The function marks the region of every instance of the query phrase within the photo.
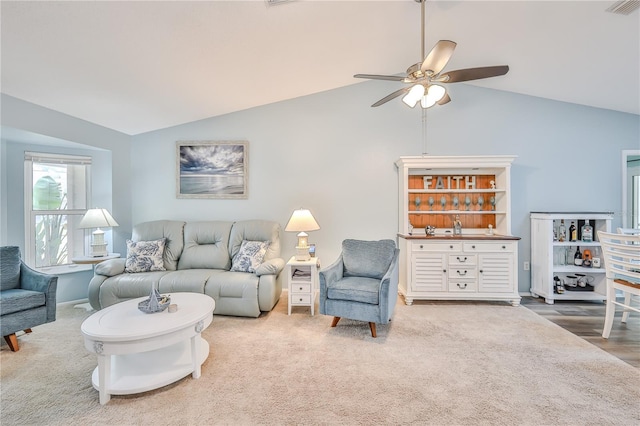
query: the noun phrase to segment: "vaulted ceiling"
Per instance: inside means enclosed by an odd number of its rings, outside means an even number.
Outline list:
[[[154,1],[124,2],[64,1],[1,1],[1,89],[3,93],[128,134],[136,134],[350,85],[368,83],[352,78],[355,73],[398,74],[420,59],[420,4],[413,0],[365,1],[287,1],[274,5],[264,0],[247,1]],[[447,69],[507,64],[511,70],[506,76],[466,83],[496,89],[640,115],[640,12],[636,10],[627,16],[605,12],[615,1],[428,1],[426,7],[426,50],[443,38],[459,43]],[[371,104],[403,85],[388,81],[389,91],[372,93]]]

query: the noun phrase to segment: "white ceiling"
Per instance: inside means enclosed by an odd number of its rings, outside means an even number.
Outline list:
[[[3,93],[132,135],[363,82],[352,77],[355,73],[398,74],[420,59],[420,5],[413,0],[367,1],[294,1],[269,6],[265,0],[243,1],[175,1],[101,2],[87,1],[1,1],[1,89]],[[640,14],[637,10],[627,17],[604,12],[615,1],[427,1],[426,39],[427,51],[441,38],[456,41],[459,45],[445,70],[492,65],[510,65],[508,75],[471,83],[485,87],[636,114],[640,114]],[[402,83],[388,81],[389,91],[372,94],[371,103],[400,88]]]

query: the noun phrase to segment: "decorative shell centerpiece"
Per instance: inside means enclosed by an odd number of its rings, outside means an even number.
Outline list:
[[[149,298],[139,302],[138,307],[139,310],[145,313],[155,313],[164,311],[170,304],[171,300],[168,295],[162,295],[156,290],[158,289],[153,288],[149,297]]]

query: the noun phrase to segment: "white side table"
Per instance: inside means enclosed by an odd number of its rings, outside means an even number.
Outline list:
[[[109,253],[108,255],[95,257],[91,256],[81,256],[72,258],[71,261],[76,264],[89,264],[94,265],[106,260],[118,258],[121,256],[119,253]]]
[[[311,311],[311,315],[314,316],[315,297],[319,287],[319,280],[320,259],[314,257],[307,261],[299,261],[293,256],[287,263],[286,270],[287,274],[286,277],[288,284],[288,315],[291,315],[291,310],[292,306],[309,306]]]

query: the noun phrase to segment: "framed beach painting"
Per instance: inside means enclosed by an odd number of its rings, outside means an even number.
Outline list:
[[[178,141],[176,145],[177,151],[177,198],[248,199],[247,189],[248,177],[248,141]]]

